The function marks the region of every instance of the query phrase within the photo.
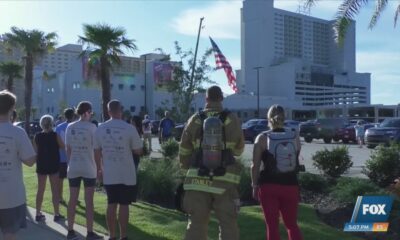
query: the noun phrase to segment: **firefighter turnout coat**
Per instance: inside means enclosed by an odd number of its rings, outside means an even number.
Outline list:
[[[240,164],[235,161],[235,163],[227,166],[225,175],[221,176],[215,176],[211,178],[208,176],[198,176],[198,169],[191,166],[196,151],[200,148],[202,121],[199,114],[194,114],[188,121],[182,135],[179,150],[179,158],[182,169],[188,169],[184,184],[184,189],[189,190],[205,192],[217,194],[223,194],[227,188],[228,189],[236,188],[240,180],[240,173],[241,169]],[[240,156],[244,149],[244,140],[240,121],[236,115],[232,113],[229,113],[226,118],[224,123],[226,142],[226,148],[231,150],[234,156]],[[204,113],[209,116],[214,116],[223,111],[222,103],[207,103],[204,110]]]

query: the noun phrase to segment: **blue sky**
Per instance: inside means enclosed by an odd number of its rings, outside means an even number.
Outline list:
[[[243,1],[238,0],[216,1],[199,0],[195,1],[178,0],[174,1],[156,1],[152,0],[142,1],[0,1],[0,33],[7,32],[13,26],[29,29],[36,28],[45,31],[56,31],[59,35],[59,45],[77,42],[78,35],[82,34],[82,23],[91,23],[104,22],[114,26],[121,26],[126,28],[129,38],[134,38],[139,49],[134,56],[150,52],[157,48],[161,47],[167,52],[173,52],[173,41],[178,40],[184,49],[194,49],[200,16],[205,17],[199,49],[200,54],[210,47],[208,36],[212,36],[235,70],[240,68],[240,9]],[[357,52],[357,72],[372,72],[371,89],[371,102],[375,104],[400,104],[400,96],[397,92],[400,88],[400,22],[397,28],[393,27],[394,13],[399,1],[391,1],[377,25],[372,31],[367,28],[373,9],[373,0],[371,5],[361,11],[357,18],[356,48]],[[341,0],[322,0],[311,11],[312,16],[328,19],[332,19]],[[275,7],[291,11],[297,11],[299,0],[275,0]],[[212,79],[220,84],[226,93],[232,93],[228,86],[225,74],[221,70],[211,75]],[[214,60],[212,56],[209,63],[214,67]]]

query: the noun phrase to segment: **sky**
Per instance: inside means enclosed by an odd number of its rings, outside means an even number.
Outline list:
[[[183,49],[194,49],[200,18],[204,17],[199,46],[199,57],[206,49],[211,47],[208,36],[212,37],[234,69],[240,69],[240,9],[242,5],[242,0],[227,0],[223,1],[209,0],[199,0],[195,1],[183,0],[169,0],[157,1],[153,0],[111,1],[80,1],[76,0],[68,1],[9,1],[1,0],[0,5],[0,34],[10,31],[10,27],[15,26],[26,29],[39,29],[46,32],[55,31],[59,36],[59,46],[70,43],[77,43],[78,35],[82,35],[82,23],[107,23],[113,26],[120,26],[126,28],[128,38],[135,39],[139,50],[134,52],[133,57],[152,52],[157,48],[161,48],[167,53],[174,53],[174,41],[178,41]],[[388,5],[375,28],[370,30],[368,24],[374,8],[374,1],[370,1],[371,4],[364,8],[356,18],[356,67],[358,72],[371,72],[371,104],[396,104],[400,103],[400,37],[400,23],[394,29],[394,13],[400,1],[390,0]],[[342,0],[319,0],[311,10],[310,15],[316,17],[328,20],[333,19],[336,11]],[[234,93],[227,84],[227,79],[222,69],[211,74],[211,79],[220,84],[226,94]],[[296,12],[301,0],[275,0],[274,7]],[[215,66],[214,56],[209,59],[209,65]]]

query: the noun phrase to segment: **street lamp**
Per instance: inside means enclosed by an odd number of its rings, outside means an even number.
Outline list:
[[[264,68],[260,66],[252,68],[255,69],[257,72],[257,118],[260,118],[260,112],[259,97],[260,97],[259,90],[259,69],[260,69]]]

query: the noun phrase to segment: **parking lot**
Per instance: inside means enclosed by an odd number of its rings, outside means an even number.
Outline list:
[[[301,163],[305,165],[307,172],[318,173],[318,170],[312,166],[312,157],[316,151],[323,150],[324,148],[331,149],[336,146],[343,145],[343,143],[336,143],[326,144],[321,140],[316,140],[314,139],[311,143],[307,143],[302,140],[301,143],[302,147],[300,155],[300,159]],[[344,144],[348,147],[351,158],[352,156],[353,166],[345,176],[360,177],[367,177],[361,173],[362,168],[364,165],[366,160],[370,158],[370,155],[373,150],[367,148],[364,145],[363,148],[359,148],[357,144]],[[249,166],[251,163],[253,148],[253,144],[247,142],[245,148],[242,158]],[[153,138],[152,142],[154,151],[158,151],[160,148],[157,138]]]

